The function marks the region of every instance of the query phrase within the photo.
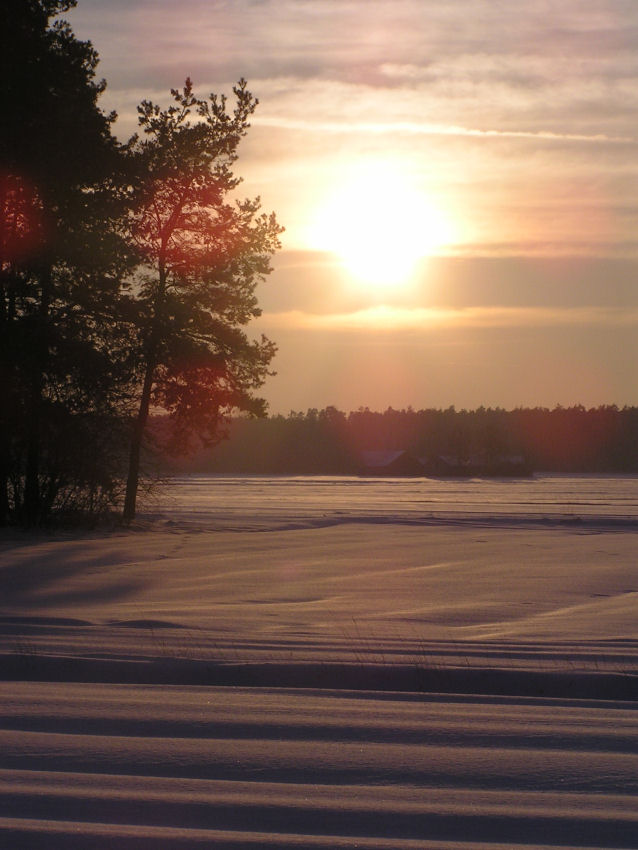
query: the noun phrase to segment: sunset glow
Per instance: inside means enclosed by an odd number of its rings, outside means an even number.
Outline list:
[[[307,239],[312,247],[335,253],[353,280],[380,292],[406,286],[410,283],[419,259],[437,251],[451,239],[451,228],[441,211],[436,209],[427,196],[418,190],[400,170],[381,162],[356,169],[347,180],[327,196],[317,212]]]
[[[546,4],[451,3],[447,0],[380,0],[346,3],[330,0],[212,3],[201,0],[129,0],[117,3],[118,15],[106,13],[116,0],[81,0],[68,15],[80,38],[91,39],[100,55],[99,75],[109,81],[101,105],[118,113],[115,131],[123,142],[137,129],[137,106],[144,97],[166,105],[170,90],[190,75],[197,91],[227,93],[241,76],[260,101],[236,162],[240,197],[260,197],[264,212],[274,211],[284,228],[273,274],[257,291],[261,315],[251,328],[270,337],[279,345],[273,371],[263,390],[273,413],[334,405],[343,409],[399,407],[634,404],[638,398],[638,181],[638,141],[633,104],[638,82],[638,4],[624,0],[564,1],[547,14]]]
[[[638,847],[638,0],[2,0],[0,93],[5,121],[0,138],[0,848],[67,850],[250,848],[365,850],[516,850]]]

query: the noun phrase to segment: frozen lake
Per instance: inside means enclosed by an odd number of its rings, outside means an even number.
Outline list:
[[[220,528],[258,528],[334,524],[351,521],[364,522],[398,522],[407,524],[476,523],[500,525],[506,523],[574,523],[631,526],[638,521],[638,476],[538,475],[528,479],[485,479],[367,478],[352,477],[188,475],[173,478],[142,504],[141,515],[148,518]]]
[[[637,848],[638,829],[638,579],[636,575],[638,478],[542,475],[526,481],[195,476],[176,478],[149,501],[132,529],[55,535],[6,533],[0,540],[0,846],[33,850],[186,850],[209,847],[237,850],[527,850],[531,848]]]

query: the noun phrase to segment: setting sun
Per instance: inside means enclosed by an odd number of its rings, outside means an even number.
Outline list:
[[[451,227],[445,216],[398,169],[379,164],[359,169],[333,193],[327,195],[320,207],[312,225],[309,238],[317,248],[335,253],[355,281],[382,290],[408,285],[419,259],[434,252],[450,241]]]

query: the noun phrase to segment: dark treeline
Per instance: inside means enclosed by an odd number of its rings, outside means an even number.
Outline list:
[[[604,406],[591,409],[576,407],[537,408],[457,410],[453,407],[443,410],[393,410],[375,412],[363,409],[346,414],[332,407],[257,420],[236,417],[231,423],[227,440],[211,450],[202,450],[174,467],[184,471],[291,474],[348,474],[360,471],[362,452],[404,450],[419,458],[452,457],[464,462],[479,458],[488,464],[503,458],[520,457],[533,470],[565,472],[638,472],[638,407]]]
[[[69,24],[56,17],[75,5],[75,0],[3,0],[0,33],[0,96],[4,113],[0,136],[0,524],[42,525],[55,516],[72,519],[120,510],[126,522],[135,516],[149,410],[165,410],[170,420],[165,450],[184,451],[197,438],[213,444],[229,410],[263,415],[266,403],[254,395],[265,379],[276,347],[267,339],[251,341],[242,328],[259,312],[254,288],[268,273],[281,229],[274,216],[261,213],[258,199],[229,200],[240,182],[233,172],[238,147],[257,103],[242,79],[233,89],[234,103],[222,96],[196,97],[189,78],[181,90],[172,90],[168,109],[144,99],[138,108],[139,132],[123,144],[112,134],[116,115],[103,113],[98,104],[106,84],[95,77],[98,57],[90,42],[77,40]]]

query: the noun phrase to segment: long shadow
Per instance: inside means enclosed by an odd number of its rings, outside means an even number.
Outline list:
[[[46,551],[38,552],[38,544],[4,548],[0,553],[0,607],[42,607],[107,602],[133,594],[149,583],[135,577],[113,580],[105,569],[101,583],[97,575],[93,585],[79,587],[72,579],[76,576],[96,569],[96,565],[107,566],[109,562],[103,556],[83,558],[75,541],[65,545],[57,543],[51,552],[45,543]],[[10,559],[3,563],[5,553],[10,554]]]

